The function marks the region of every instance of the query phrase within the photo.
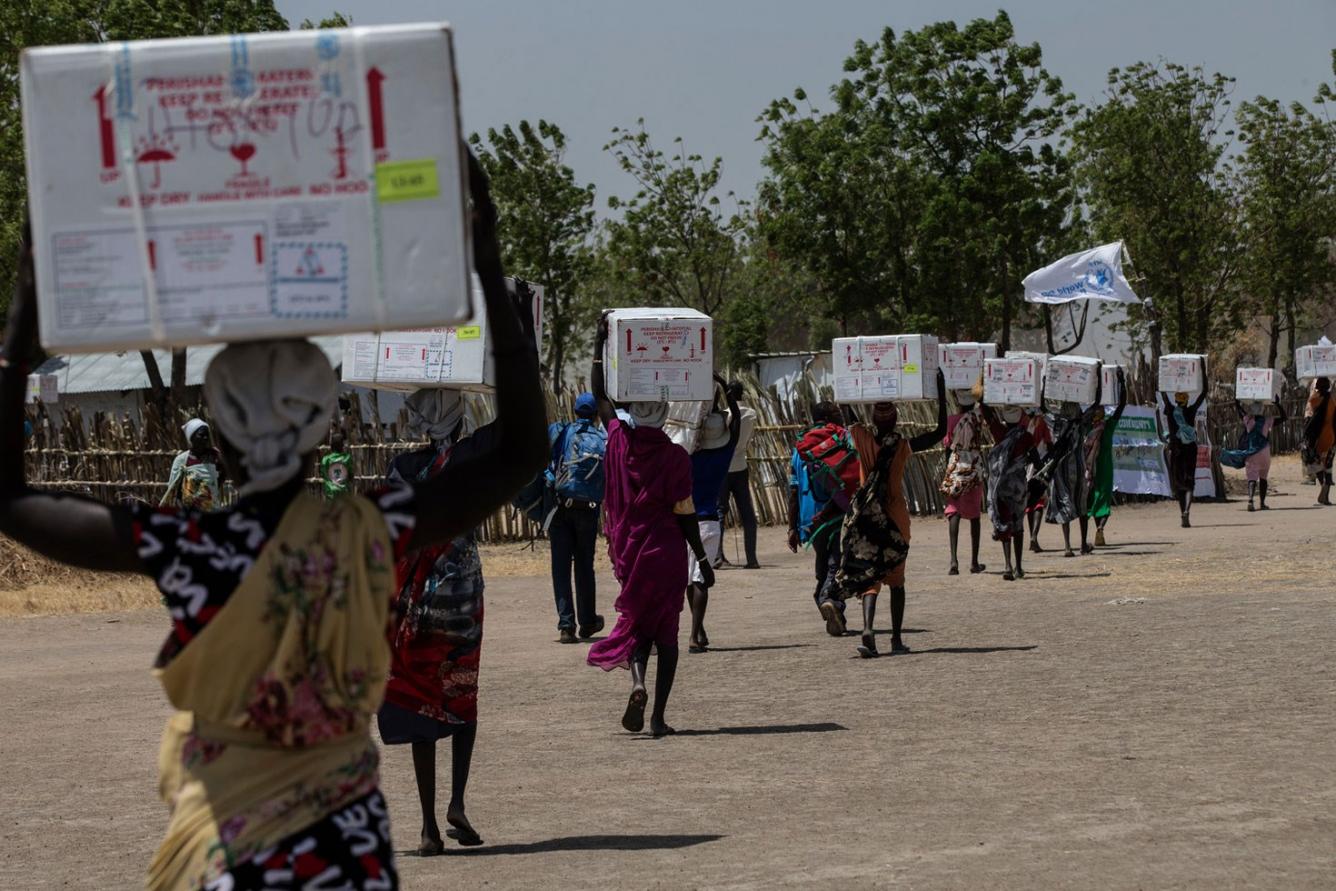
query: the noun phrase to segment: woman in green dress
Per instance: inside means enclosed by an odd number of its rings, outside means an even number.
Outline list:
[[[1089,485],[1089,516],[1096,521],[1095,546],[1105,546],[1104,529],[1111,513],[1112,505],[1114,467],[1113,458],[1113,436],[1126,404],[1125,379],[1123,371],[1120,367],[1117,372],[1118,399],[1113,415],[1105,420],[1102,410],[1097,412],[1090,432],[1086,441],[1088,473],[1092,475]]]

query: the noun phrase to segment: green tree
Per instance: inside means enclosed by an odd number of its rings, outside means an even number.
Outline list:
[[[480,163],[490,179],[498,211],[504,261],[510,272],[544,287],[546,362],[553,383],[561,384],[568,355],[577,350],[592,327],[594,314],[583,288],[592,271],[590,238],[595,222],[593,185],[579,185],[571,168],[565,164],[566,138],[557,126],[541,119],[536,126],[522,120],[517,128],[488,129],[486,142],[476,133],[469,138]]]
[[[770,174],[760,193],[761,224],[770,242],[810,270],[828,296],[830,311],[842,321],[872,318],[896,327],[932,329],[951,337],[986,337],[998,330],[1005,347],[1019,310],[1019,279],[1064,240],[1072,199],[1061,134],[1075,106],[1059,80],[1043,68],[1039,45],[1019,43],[1005,11],[990,19],[975,19],[962,28],[944,21],[898,36],[888,28],[874,45],[859,40],[843,67],[848,76],[830,91],[836,107],[826,115],[813,108],[798,112],[806,92],[774,102],[761,118]]]
[[[1094,232],[1103,240],[1123,239],[1136,266],[1138,292],[1149,304],[1128,310],[1133,324],[1148,327],[1153,358],[1157,360],[1166,339],[1171,351],[1199,351],[1237,332],[1245,320],[1245,305],[1238,290],[1237,205],[1223,160],[1231,132],[1226,130],[1233,79],[1217,73],[1208,78],[1200,68],[1142,62],[1110,72],[1105,102],[1087,112],[1072,130],[1079,179]]]
[[[1237,160],[1241,190],[1244,252],[1241,277],[1245,289],[1268,320],[1268,368],[1276,365],[1281,335],[1286,334],[1286,366],[1292,362],[1298,328],[1310,321],[1310,312],[1326,307],[1336,283],[1336,264],[1331,257],[1331,238],[1336,229],[1336,127],[1329,118],[1320,117],[1297,102],[1287,109],[1275,100],[1259,97],[1252,102],[1243,103],[1236,114],[1239,134],[1247,146]]]
[[[612,195],[607,205],[621,215],[607,223],[607,252],[628,292],[622,301],[640,305],[675,305],[695,308],[713,317],[720,312],[730,293],[730,277],[736,269],[744,223],[740,215],[723,212],[718,191],[723,161],[717,157],[707,164],[700,155],[687,153],[680,138],[674,140],[675,151],[670,157],[656,147],[640,119],[635,130],[612,129],[613,139],[605,147],[637,184],[637,193],[627,200]]]

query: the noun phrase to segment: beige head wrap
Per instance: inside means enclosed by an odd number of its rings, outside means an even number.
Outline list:
[[[278,340],[230,344],[212,360],[206,373],[203,391],[219,434],[239,452],[249,478],[239,491],[243,495],[275,489],[300,472],[304,456],[316,449],[327,433],[337,394],[337,380],[327,358],[319,348],[304,340]]]
[[[632,402],[627,405],[627,412],[636,427],[642,427],[662,428],[668,417],[670,405],[666,402]]]
[[[416,437],[429,439],[433,442],[443,442],[454,434],[464,416],[465,402],[461,391],[445,388],[425,388],[414,391],[405,401],[409,432]]]

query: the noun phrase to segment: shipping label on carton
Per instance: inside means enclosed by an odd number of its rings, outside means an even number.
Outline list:
[[[324,31],[300,31],[24,50],[21,63],[22,103],[43,344],[53,350],[113,349],[453,323],[470,315],[467,215],[450,31],[439,24]]]
[[[938,350],[940,367],[943,371],[946,387],[950,389],[960,390],[973,388],[981,378],[986,358],[997,358],[997,345],[992,343],[956,343],[952,344],[940,344]]]
[[[712,322],[708,316],[692,311],[677,311],[679,315],[670,317],[671,310],[648,310],[638,317],[636,310],[613,311],[609,318],[609,337],[605,353],[605,373],[608,378],[608,392],[617,401],[709,401],[713,396],[713,359]]]
[[[835,399],[840,402],[859,403],[936,398],[936,374],[938,366],[937,342],[935,338],[927,335],[887,335],[835,339],[832,344]]]
[[[1279,376],[1272,369],[1240,367],[1236,369],[1235,398],[1241,402],[1259,401],[1271,403],[1279,396]]]
[[[1322,377],[1336,377],[1336,345],[1313,345],[1296,348],[1295,355],[1296,376],[1302,380],[1307,380]]]
[[[1200,392],[1203,386],[1201,363],[1203,356],[1192,354],[1172,354],[1161,356],[1158,371],[1158,387],[1161,392],[1170,393],[1185,392],[1189,393]]]
[[[1032,357],[986,359],[984,375],[985,402],[990,405],[1002,405],[1035,406],[1039,405],[1040,370],[1038,361]]]
[[[1062,402],[1073,402],[1085,405],[1093,403],[1096,398],[1099,385],[1099,360],[1077,357],[1055,356],[1049,359],[1045,365],[1043,372],[1045,399]]]

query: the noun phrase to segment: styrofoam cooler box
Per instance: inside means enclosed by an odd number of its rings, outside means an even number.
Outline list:
[[[709,401],[714,397],[713,360],[714,350],[712,321],[709,316],[689,308],[634,308],[613,310],[607,315],[608,337],[604,352],[605,379],[608,397],[619,402],[644,401]]]
[[[1158,390],[1167,393],[1188,392],[1186,393],[1200,392],[1204,385],[1202,374],[1201,362],[1204,357],[1199,354],[1168,354],[1160,357],[1158,369]]]
[[[1101,398],[1104,404],[1109,405],[1116,404],[1120,395],[1117,375],[1119,370],[1125,370],[1123,366],[1119,365],[1103,364],[1101,368]]]
[[[670,402],[668,416],[662,429],[673,442],[681,446],[689,453],[694,453],[699,440],[701,427],[711,407],[712,402]]]
[[[1086,357],[1065,355],[1049,357],[1043,371],[1044,396],[1047,400],[1078,403],[1084,405],[1092,404],[1097,399],[1100,382],[1100,360]]]
[[[945,384],[948,389],[969,389],[975,386],[982,375],[986,358],[997,358],[998,346],[994,343],[959,342],[948,344],[939,344],[938,351],[939,366],[944,374]]]
[[[883,335],[837,338],[832,341],[832,355],[835,401],[842,403],[869,403],[937,398],[938,342],[932,335]]]
[[[1336,345],[1313,345],[1296,348],[1295,355],[1296,376],[1300,379],[1311,379],[1323,377],[1336,377]]]
[[[984,381],[984,400],[989,405],[1013,405],[1031,407],[1039,405],[1040,385],[1042,370],[1039,360],[1034,355],[1021,357],[1009,357],[985,360]]]
[[[1235,398],[1241,402],[1260,401],[1258,402],[1273,402],[1279,397],[1281,378],[1273,369],[1248,367],[1236,367]]]
[[[21,99],[42,343],[51,352],[84,352],[449,325],[471,317],[466,159],[461,136],[451,30],[437,23],[31,48],[21,54]]]
[[[395,391],[410,391],[427,387],[446,387],[489,392],[495,385],[495,367],[492,352],[492,341],[480,283],[474,275],[474,304],[481,309],[479,316],[463,325],[413,329],[401,331],[359,333],[343,337],[342,379],[345,384]],[[529,283],[537,342],[542,344],[543,288]],[[514,289],[514,279],[506,279],[507,287]]]

